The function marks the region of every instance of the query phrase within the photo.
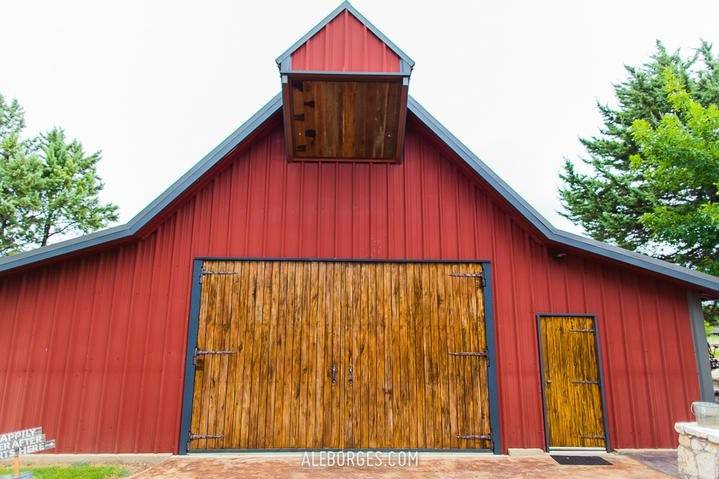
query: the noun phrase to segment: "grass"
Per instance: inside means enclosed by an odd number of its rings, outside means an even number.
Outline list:
[[[719,342],[719,335],[712,334],[708,334],[707,337],[707,341],[711,344],[718,344]],[[710,349],[710,356],[712,356],[715,358],[719,358],[719,348],[715,348],[717,349]]]
[[[44,466],[22,467],[20,472],[25,472],[32,471],[35,479],[105,479],[126,477],[130,471],[120,467],[103,465],[101,466],[94,466],[83,463],[64,466]],[[7,474],[12,474],[12,469],[5,467],[0,469],[0,475]]]

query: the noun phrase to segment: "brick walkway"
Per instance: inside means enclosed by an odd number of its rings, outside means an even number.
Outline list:
[[[302,454],[256,454],[224,456],[204,456],[176,457],[135,475],[135,479],[171,479],[256,478],[276,477],[299,478],[330,478],[334,477],[351,478],[412,478],[419,477],[442,478],[592,478],[637,478],[646,479],[670,477],[630,457],[616,454],[602,455],[612,464],[608,466],[567,466],[559,465],[547,455],[527,457],[451,455],[420,454],[418,465],[406,467],[302,467]]]
[[[677,450],[665,451],[650,451],[642,451],[627,453],[626,454],[652,468],[660,471],[672,477],[677,478],[679,477],[677,466]]]

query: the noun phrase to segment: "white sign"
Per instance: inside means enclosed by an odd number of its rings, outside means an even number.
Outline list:
[[[55,440],[47,441],[40,427],[37,427],[13,432],[0,434],[0,460],[14,458],[20,455],[30,454],[50,449],[55,448]]]

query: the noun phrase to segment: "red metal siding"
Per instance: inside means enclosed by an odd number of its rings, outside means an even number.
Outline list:
[[[350,13],[346,9],[292,54],[291,63],[293,70],[310,70],[356,72],[400,72],[400,58],[383,42]]]
[[[616,447],[674,447],[673,421],[688,419],[688,404],[699,395],[685,290],[656,277],[570,254],[562,260],[552,259],[528,228],[455,159],[442,153],[413,120],[409,122],[403,164],[287,163],[280,124],[247,148],[231,153],[227,165],[140,241],[0,278],[0,349],[10,359],[0,364],[0,431],[41,424],[58,442],[58,452],[153,452],[177,450],[192,259],[197,256],[357,258],[396,259],[489,259],[493,264],[503,447],[543,447],[543,429],[535,313],[596,313],[599,322],[612,445]]]

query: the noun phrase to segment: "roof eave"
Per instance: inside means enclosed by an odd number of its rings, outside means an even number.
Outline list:
[[[408,109],[416,117],[474,171],[495,190],[550,242],[570,247],[669,277],[694,287],[703,292],[719,296],[719,278],[654,258],[557,229],[521,197],[417,102],[411,95],[408,100]],[[282,94],[278,94],[149,205],[126,224],[20,254],[0,259],[0,273],[22,268],[27,266],[110,243],[135,237],[139,231],[151,221],[250,135],[282,107]]]
[[[617,261],[628,264],[682,281],[696,286],[704,291],[719,295],[719,278],[681,266],[567,232],[556,228],[517,193],[418,103],[414,98],[410,97],[408,103],[409,110],[414,114],[435,134],[473,169],[481,177],[530,222],[549,241],[575,248]]]
[[[281,94],[277,94],[256,113],[147,206],[125,224],[110,228],[15,255],[0,258],[0,273],[16,269],[53,258],[88,249],[113,242],[134,238],[142,228],[152,220],[206,173],[210,169],[254,132],[262,124],[281,108],[282,104]]]

